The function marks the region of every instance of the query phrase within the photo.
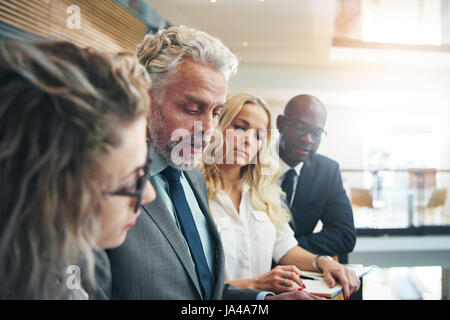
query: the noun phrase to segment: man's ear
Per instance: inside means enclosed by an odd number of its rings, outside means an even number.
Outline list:
[[[281,131],[284,126],[285,122],[284,116],[282,115],[278,115],[277,119],[276,120],[276,125],[278,130]]]
[[[153,102],[153,91],[151,87],[148,91],[149,97],[150,95],[151,102]]]
[[[150,114],[152,114],[154,103],[154,98],[152,89],[149,89],[148,92],[150,99],[150,103],[149,110]]]

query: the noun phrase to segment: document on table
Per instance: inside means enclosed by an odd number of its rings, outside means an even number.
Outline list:
[[[338,284],[331,288],[328,285],[324,280],[324,277],[322,273],[313,272],[305,271],[301,271],[301,275],[302,281],[305,285],[305,291],[311,293],[324,297],[329,298],[333,298],[339,294],[342,290],[342,285]],[[372,270],[372,267],[365,267],[362,265],[344,265],[353,270],[359,278],[361,278]]]

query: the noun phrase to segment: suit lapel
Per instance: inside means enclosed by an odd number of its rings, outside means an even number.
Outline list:
[[[164,203],[161,196],[157,194],[156,199],[152,202],[144,205],[143,208],[147,215],[151,218],[161,231],[168,241],[179,258],[193,282],[201,297],[201,291],[195,270],[195,266],[186,246],[182,235],[171,216],[171,214]]]

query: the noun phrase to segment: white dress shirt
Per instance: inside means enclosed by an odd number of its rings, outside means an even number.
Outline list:
[[[271,270],[272,258],[278,263],[281,258],[290,250],[298,245],[293,232],[287,222],[282,224],[279,229],[276,228],[266,213],[262,211],[255,210],[251,204],[248,185],[244,183],[241,201],[239,207],[239,213],[235,208],[231,199],[225,192],[219,191],[215,198],[210,201],[210,208],[218,228],[222,241],[225,253],[225,281],[229,281],[246,278],[253,278],[261,275]]]

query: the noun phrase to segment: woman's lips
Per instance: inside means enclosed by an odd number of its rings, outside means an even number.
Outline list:
[[[133,227],[134,227],[134,226],[136,223],[137,219],[140,214],[140,208],[136,213],[135,217],[132,222],[125,226],[125,229],[129,229]]]
[[[247,157],[248,157],[248,153],[246,151],[239,149],[235,149],[235,152],[242,156]]]
[[[127,225],[126,225],[125,229],[129,229],[133,227],[136,223],[136,220],[131,223]]]

